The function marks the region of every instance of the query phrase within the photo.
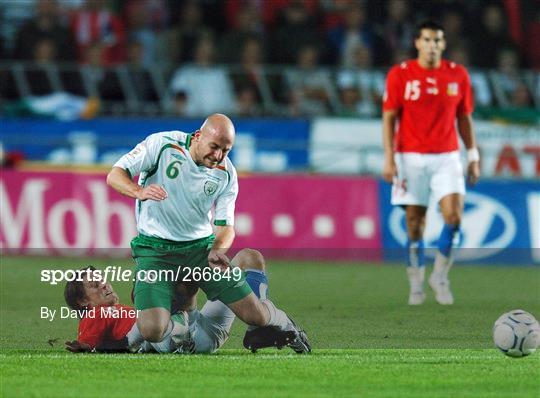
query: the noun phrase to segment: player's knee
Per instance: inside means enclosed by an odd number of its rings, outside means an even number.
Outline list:
[[[239,267],[244,270],[247,269],[255,269],[263,271],[265,270],[265,264],[263,255],[259,251],[252,249],[246,248],[237,253],[237,254],[232,261],[235,266]]]
[[[142,319],[138,319],[137,325],[141,334],[146,341],[153,342],[160,342],[167,329],[169,322],[159,322]]]
[[[157,325],[146,324],[143,326],[139,326],[140,331],[142,336],[143,336],[144,340],[151,342],[159,342],[161,341],[166,329],[162,328]]]

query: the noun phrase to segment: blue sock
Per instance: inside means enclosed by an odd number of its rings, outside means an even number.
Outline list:
[[[268,299],[268,281],[266,276],[263,271],[251,269],[247,269],[245,272],[245,277],[246,281],[249,285],[255,294],[259,299]]]
[[[425,266],[425,262],[424,243],[422,239],[418,240],[413,240],[407,239],[406,247],[407,263],[408,266],[421,267]]]
[[[446,257],[449,257],[453,246],[457,245],[460,235],[460,225],[451,225],[445,223],[441,232],[438,242],[438,251]]]

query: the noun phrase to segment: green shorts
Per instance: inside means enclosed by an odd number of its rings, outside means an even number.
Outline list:
[[[196,240],[185,242],[176,242],[154,237],[139,235],[131,241],[132,255],[136,263],[135,274],[134,299],[135,309],[142,310],[158,307],[165,308],[170,311],[173,299],[176,295],[176,286],[183,281],[195,282],[205,293],[208,300],[219,300],[226,304],[237,301],[249,295],[252,291],[245,279],[244,274],[229,274],[222,277],[207,277],[215,275],[208,263],[208,255],[214,239],[214,235]]]

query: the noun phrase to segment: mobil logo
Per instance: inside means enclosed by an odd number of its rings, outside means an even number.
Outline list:
[[[469,191],[465,197],[465,203],[461,226],[462,232],[459,247],[467,250],[460,250],[455,253],[456,259],[463,260],[469,260],[480,259],[492,256],[510,246],[516,237],[517,225],[514,215],[504,204],[489,196]],[[437,242],[444,222],[437,203],[431,202],[428,209],[424,239],[427,247],[437,247]],[[394,239],[403,246],[406,240],[405,213],[400,207],[393,207],[388,219],[389,229]]]

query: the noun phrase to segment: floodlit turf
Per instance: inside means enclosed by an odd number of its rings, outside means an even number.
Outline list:
[[[237,350],[225,350],[218,355],[183,357],[172,355],[76,355],[66,353],[46,354],[15,352],[1,356],[2,382],[2,397],[66,396],[83,397],[110,396],[141,397],[145,396],[196,397],[202,396],[219,397],[288,396],[327,397],[353,396],[390,397],[538,397],[540,356],[533,356],[517,360],[504,357],[493,350],[427,350],[370,349],[366,350],[317,350],[309,356],[268,352],[254,355]]]
[[[76,337],[76,319],[56,319],[52,322],[40,319],[40,306],[57,308],[63,304],[63,285],[50,286],[39,281],[41,269],[76,268],[90,264],[102,268],[107,265],[131,267],[130,260],[4,257],[1,264],[0,396],[129,396],[306,396],[447,397],[540,397],[540,352],[523,359],[508,359],[491,346],[491,326],[500,313],[520,307],[540,317],[540,267],[494,267],[456,266],[451,276],[457,304],[447,307],[437,305],[429,291],[426,303],[419,307],[406,306],[407,285],[404,269],[398,266],[277,262],[269,262],[270,294],[275,302],[305,327],[313,343],[314,351],[311,356],[300,356],[284,351],[267,350],[255,355],[240,349],[244,328],[240,322],[236,322],[225,348],[218,355],[182,357],[171,355],[75,355],[63,351],[62,342]],[[130,283],[115,283],[115,287],[123,303],[129,303]]]

